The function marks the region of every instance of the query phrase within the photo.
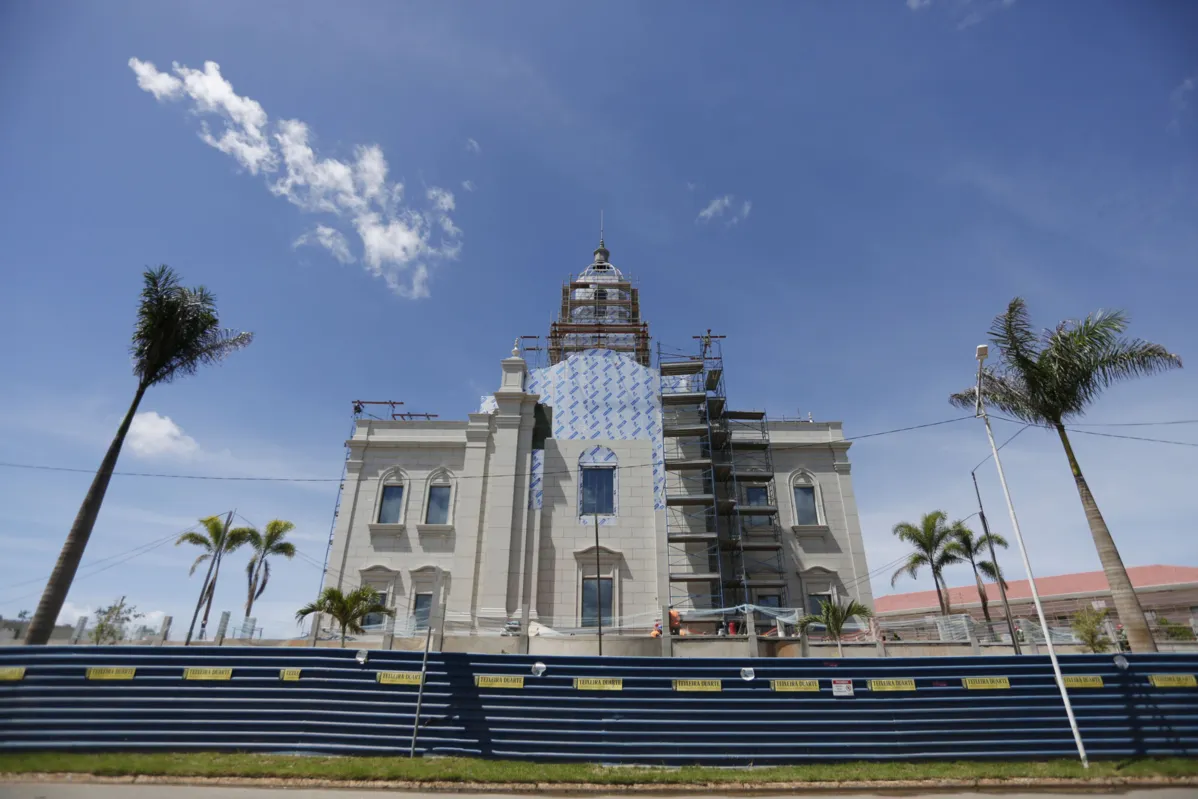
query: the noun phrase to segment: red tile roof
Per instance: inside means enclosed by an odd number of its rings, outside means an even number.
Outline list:
[[[1095,571],[1037,578],[1037,588],[1042,599],[1080,594],[1098,594],[1110,591],[1103,571]],[[1127,568],[1133,587],[1138,589],[1198,583],[1198,567],[1153,565]],[[937,593],[933,590],[877,597],[874,602],[875,611],[880,614],[938,609]],[[950,604],[955,607],[980,603],[976,585],[963,586],[949,590]],[[1008,581],[1007,592],[1010,601],[1030,600],[1031,596],[1028,580]],[[998,595],[997,585],[985,583],[987,595],[992,602]]]

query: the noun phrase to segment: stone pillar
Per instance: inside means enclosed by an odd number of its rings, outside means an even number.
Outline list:
[[[395,616],[392,614],[387,614],[385,617],[382,647],[383,650],[391,650],[393,646],[395,623]]]
[[[214,646],[222,646],[226,633],[231,613],[228,611],[223,611],[220,617],[218,627],[213,640]]]
[[[758,640],[756,632],[756,625],[755,614],[750,606],[746,606],[745,617],[745,622],[747,637],[748,657],[758,657],[759,653],[758,648]]]
[[[661,619],[662,625],[661,629],[662,657],[668,658],[672,657],[672,638],[669,621],[669,616],[670,606],[664,603],[661,607]]]
[[[77,621],[70,640],[70,644],[79,644],[83,637],[87,626],[88,620],[88,616],[81,616]]]
[[[471,413],[466,432],[466,448],[462,472],[458,484],[459,491],[455,513],[455,530],[457,541],[452,561],[452,575],[458,578],[455,582],[458,587],[446,598],[447,612],[459,623],[464,625],[468,618],[472,629],[478,623],[475,614],[479,586],[482,575],[481,560],[481,547],[486,515],[491,440],[493,429],[493,418],[491,413]]]

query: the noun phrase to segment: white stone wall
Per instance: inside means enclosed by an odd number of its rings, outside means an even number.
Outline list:
[[[783,530],[788,570],[790,604],[805,607],[808,594],[833,591],[841,597],[851,597],[872,608],[873,601],[848,458],[849,441],[845,443],[841,423],[771,422],[769,428],[781,526]],[[797,526],[791,479],[802,470],[815,478],[817,503],[822,525]]]

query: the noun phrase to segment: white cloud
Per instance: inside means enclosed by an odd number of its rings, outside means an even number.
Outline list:
[[[133,419],[128,432],[126,443],[136,456],[149,458],[164,457],[189,458],[199,452],[199,446],[195,439],[185,434],[181,428],[170,418],[151,411],[137,413]]]
[[[472,138],[468,138],[465,145],[465,149],[470,152],[477,154],[481,154],[481,148],[478,142]]]
[[[341,232],[333,228],[323,225],[318,225],[312,230],[302,235],[293,242],[293,247],[297,248],[301,246],[310,245],[322,246],[332,254],[335,259],[344,264],[352,263],[355,259],[349,249],[347,241]]]
[[[157,100],[178,98],[182,91],[182,81],[171,75],[159,72],[151,62],[143,62],[135,58],[131,58],[128,63],[137,76],[137,81],[140,89],[152,93]]]
[[[1198,88],[1198,73],[1182,81],[1170,94],[1170,99],[1172,110],[1172,118],[1168,128],[1175,132],[1180,130],[1182,118],[1186,115],[1189,110],[1193,94]]]
[[[931,0],[907,0],[907,7],[912,10],[915,11],[929,7],[931,4]]]
[[[717,217],[721,216],[731,205],[732,199],[732,195],[723,195],[725,196],[715,198],[703,209],[698,214],[697,221],[708,222]]]
[[[79,618],[85,616],[89,618],[89,627],[90,621],[94,620],[94,610],[89,606],[78,606],[68,600],[63,603],[55,624],[62,625],[72,625],[76,624]]]
[[[267,189],[306,212],[330,215],[329,224],[321,224],[292,243],[297,246],[317,243],[343,264],[356,261],[345,234],[349,230],[359,235],[364,266],[400,296],[411,298],[428,297],[429,262],[457,258],[462,232],[448,215],[455,209],[453,193],[438,187],[428,187],[425,198],[430,205],[424,210],[404,205],[404,184],[388,179],[388,164],[381,148],[375,144],[355,147],[352,160],[321,156],[314,145],[312,132],[306,123],[293,119],[271,121],[259,102],[236,93],[215,62],[206,62],[202,71],[173,64],[173,75],[157,71],[153,64],[133,58],[129,62],[140,87],[160,100],[190,98],[194,114],[222,117],[224,126],[217,136],[209,129],[207,119],[201,120],[201,140],[220,151],[230,155],[253,174],[268,174]],[[478,142],[468,139],[467,148],[479,153]],[[468,180],[462,187],[473,190]]]
[[[714,219],[722,217],[727,213],[728,215],[725,221],[728,226],[733,226],[748,218],[752,208],[752,202],[744,199],[737,210],[733,210],[734,196],[727,194],[715,198],[704,208],[699,213],[696,221],[706,223],[710,222]]]
[[[470,180],[466,180],[461,183],[462,189],[468,192],[473,192],[476,188],[474,183]]]

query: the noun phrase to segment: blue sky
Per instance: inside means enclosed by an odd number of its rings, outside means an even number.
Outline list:
[[[735,405],[844,421],[849,436],[955,417],[945,396],[971,382],[973,347],[1011,296],[1024,295],[1041,325],[1107,306],[1127,309],[1135,332],[1192,360],[1198,350],[1192,307],[1198,285],[1198,9],[1189,3],[894,0],[861,5],[802,3],[195,3],[5,4],[0,11],[0,375],[0,461],[94,469],[134,391],[126,349],[142,267],[165,262],[216,292],[226,324],[256,332],[255,344],[220,367],[149,393],[120,470],[187,474],[337,478],[354,398],[405,400],[408,409],[461,419],[494,386],[514,336],[546,332],[564,278],[590,261],[602,208],[614,264],[637,277],[654,340],[681,346],[706,327],[727,335],[728,394]],[[295,521],[300,550],[322,560],[337,486],[115,477],[68,605],[68,617],[125,595],[142,609],[185,621],[200,581],[185,574],[192,555],[165,544],[130,560],[103,561],[233,507],[257,525],[277,516]],[[1076,448],[1127,562],[1198,564],[1196,447],[1077,435]],[[976,510],[968,472],[988,451],[978,423],[961,423],[861,441],[850,452],[871,570],[901,555],[888,528],[937,507],[959,518]],[[0,468],[0,614],[32,608],[87,486],[89,475]],[[1059,444],[1041,431],[1027,431],[1006,450],[1013,492],[1039,574],[1099,568]],[[1198,381],[1192,368],[1112,390],[1090,415],[1093,423],[1198,419]],[[259,609],[269,632],[291,633],[293,609],[316,593],[320,568],[299,559],[279,567]],[[222,577],[217,606],[237,612],[245,590],[239,555]],[[1091,429],[1198,443],[1198,425]],[[996,528],[1009,533],[992,468],[979,472]],[[898,590],[931,589],[927,575]],[[874,591],[889,592],[888,568]]]

